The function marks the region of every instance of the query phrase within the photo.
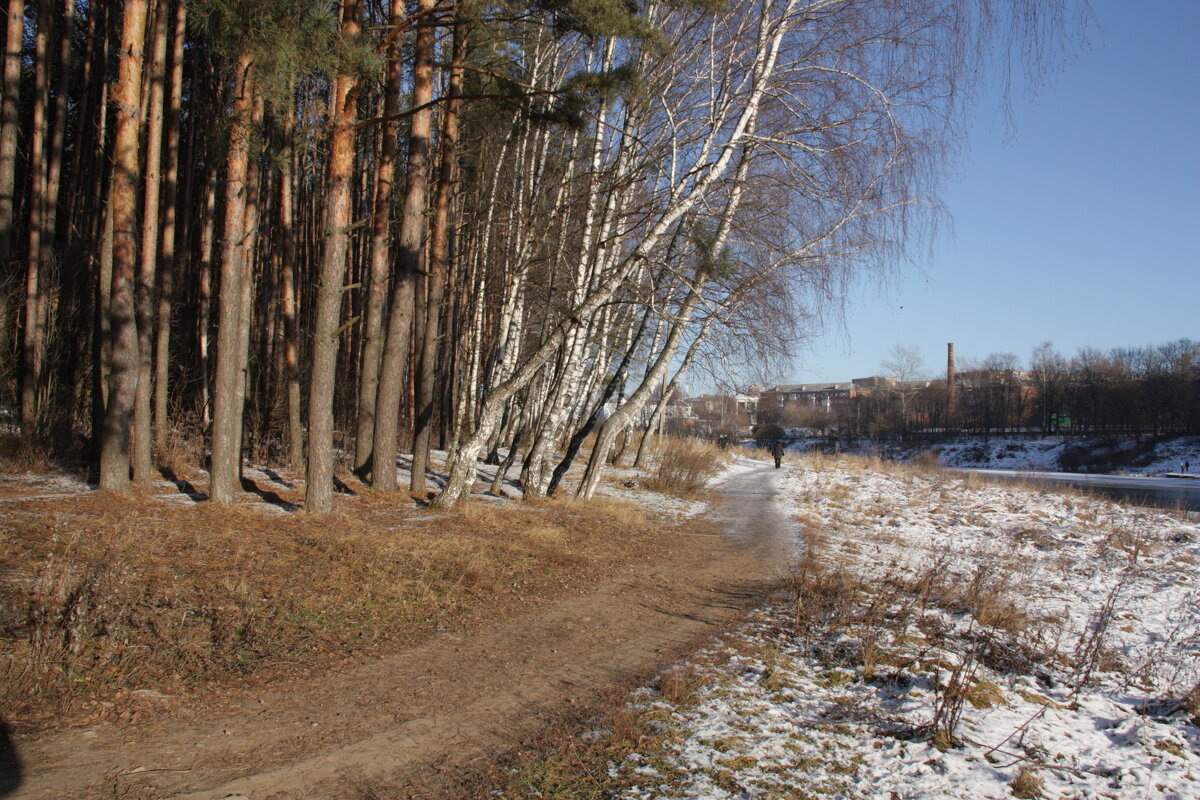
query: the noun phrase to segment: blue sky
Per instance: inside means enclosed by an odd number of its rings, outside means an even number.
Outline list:
[[[843,329],[820,336],[781,379],[787,382],[842,380],[875,374],[894,344],[919,348],[930,374],[945,370],[945,344],[953,340],[959,358],[981,359],[993,352],[1012,352],[1026,365],[1033,347],[1049,339],[1067,357],[1085,345],[1100,348],[1154,344],[1185,337],[1200,340],[1200,44],[1200,0],[1092,0],[1095,18],[1086,47],[1033,97],[1020,87],[1012,95],[1016,132],[1008,132],[995,95],[982,98],[971,123],[969,148],[942,194],[952,220],[936,239],[931,256],[915,265],[905,265],[886,287],[865,283],[852,288]]]

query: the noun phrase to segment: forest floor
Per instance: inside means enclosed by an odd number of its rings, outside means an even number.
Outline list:
[[[301,497],[298,481],[275,471],[247,471],[246,494],[234,509],[208,508],[194,484],[178,477],[130,500],[91,491],[79,477],[0,476],[0,501],[4,649],[0,686],[7,743],[0,741],[0,795],[17,798],[468,797],[522,750],[542,748],[609,708],[629,691],[761,605],[780,581],[793,553],[791,526],[772,499],[778,472],[743,459],[724,479],[725,493],[688,501],[622,485],[623,473],[605,491],[637,501],[512,503],[484,498],[437,516],[347,482],[334,517],[320,519],[292,513]]]

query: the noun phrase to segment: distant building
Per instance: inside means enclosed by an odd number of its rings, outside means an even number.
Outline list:
[[[760,393],[757,406],[760,421],[779,421],[783,411],[789,407],[819,408],[829,411],[848,405],[854,397],[873,392],[874,386],[860,386],[858,381],[845,382],[781,385],[772,387]],[[875,381],[887,379],[862,379],[868,381]]]

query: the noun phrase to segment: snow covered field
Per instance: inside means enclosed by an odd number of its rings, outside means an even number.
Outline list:
[[[1153,510],[1127,508],[1102,500],[975,483],[958,477],[890,469],[861,460],[798,459],[781,478],[783,502],[806,531],[808,550],[786,600],[764,610],[735,635],[678,668],[679,682],[699,687],[687,692],[642,690],[635,698],[639,710],[655,721],[657,740],[611,769],[624,798],[1007,798],[1200,798],[1200,526]]]
[[[971,439],[943,444],[932,448],[944,466],[1009,469],[1031,471],[1057,471],[1070,466],[1078,453],[1111,455],[1113,471],[1133,475],[1156,475],[1179,472],[1182,462],[1190,462],[1192,474],[1200,474],[1200,437],[1178,437],[1153,444],[1146,442],[1139,444],[1132,439],[1114,441],[1101,438],[1062,439],[1055,437],[1032,439],[1013,437],[993,437],[989,439]]]

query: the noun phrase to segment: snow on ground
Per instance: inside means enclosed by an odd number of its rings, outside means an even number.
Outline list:
[[[1191,475],[1200,477],[1200,436],[1177,436],[1159,440],[1103,437],[1050,437],[1000,436],[978,437],[965,436],[944,442],[900,445],[861,439],[852,446],[840,448],[842,453],[862,455],[883,454],[896,460],[908,461],[927,453],[933,453],[942,465],[959,468],[981,468],[1023,471],[1077,471],[1110,472],[1132,475],[1163,475],[1180,473],[1183,462],[1189,462]],[[804,453],[825,447],[824,440],[802,439],[789,445],[789,452]]]
[[[1007,798],[1200,798],[1200,572],[1200,526],[1153,510],[1122,507],[1107,501],[1008,487],[981,486],[957,477],[898,470],[882,473],[845,460],[792,470],[781,478],[792,512],[808,531],[810,556],[801,564],[792,599],[765,609],[733,637],[701,654],[685,670],[699,671],[701,689],[680,701],[644,689],[636,705],[656,720],[663,744],[634,754],[612,770],[628,798]]]
[[[1050,437],[1031,439],[1016,437],[994,437],[987,439],[967,439],[937,445],[931,448],[945,466],[1009,469],[1028,471],[1058,471],[1071,462],[1073,452],[1101,454],[1110,453],[1114,455],[1114,471],[1132,475],[1155,475],[1180,472],[1182,462],[1190,461],[1192,474],[1200,473],[1200,437],[1177,437],[1156,442],[1136,442],[1133,438],[1117,440],[1101,438],[1066,438]]]

